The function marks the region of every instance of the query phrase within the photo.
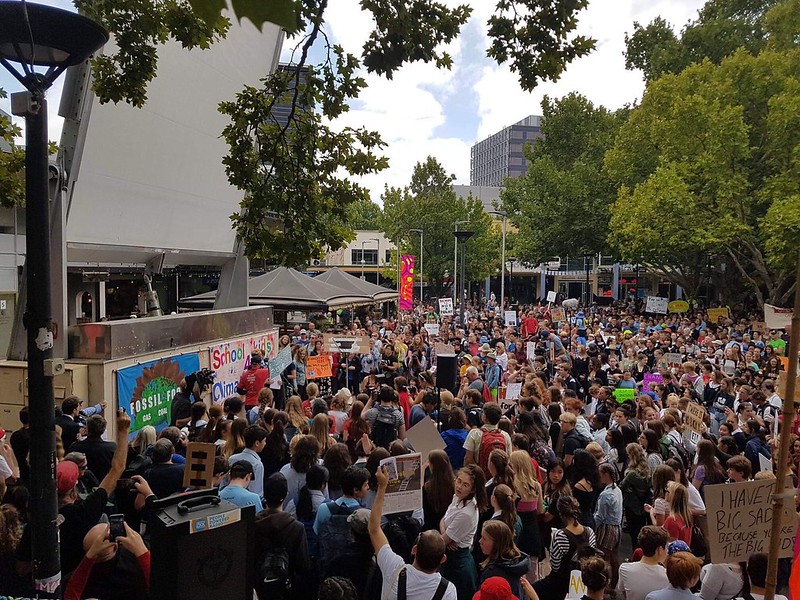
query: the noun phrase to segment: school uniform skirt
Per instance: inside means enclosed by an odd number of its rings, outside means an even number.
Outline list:
[[[464,599],[471,599],[475,593],[477,588],[477,570],[476,565],[469,548],[459,548],[455,551],[447,550],[447,559],[440,569],[441,575],[454,584],[459,600]]]

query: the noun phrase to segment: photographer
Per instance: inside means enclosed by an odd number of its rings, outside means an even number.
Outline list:
[[[181,428],[187,425],[191,419],[191,402],[190,397],[196,378],[193,373],[180,381],[179,386],[179,390],[174,396],[171,403],[170,426]]]

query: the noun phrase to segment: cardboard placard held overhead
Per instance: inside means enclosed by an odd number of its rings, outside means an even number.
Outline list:
[[[668,368],[669,368],[674,372],[681,366],[683,362],[683,358],[681,354],[677,353],[664,353],[664,359],[667,363]]]
[[[423,463],[427,462],[429,453],[434,450],[440,450],[444,449],[446,445],[437,429],[434,421],[429,418],[423,418],[422,420],[409,429],[406,433],[406,438],[411,444],[414,451],[420,453],[422,458]]]
[[[518,324],[517,319],[517,315],[516,311],[505,311],[504,313],[505,327],[517,327]]]
[[[560,323],[566,321],[566,314],[564,308],[552,308],[550,314],[552,322]]]
[[[199,489],[204,489],[213,487],[213,472],[215,457],[216,445],[212,443],[208,443],[190,442],[187,447],[186,454],[186,460],[183,481],[183,486],[187,488],[191,487]]]
[[[766,327],[770,329],[786,329],[790,327],[793,312],[793,308],[783,308],[765,304],[764,307],[764,312]]]
[[[438,298],[439,312],[442,317],[446,317],[453,316],[454,312],[453,299],[451,298]]]
[[[326,353],[321,355],[311,356],[307,357],[306,368],[307,379],[312,380],[321,378],[332,377],[332,370],[329,357]]]
[[[622,403],[628,400],[634,400],[636,396],[636,391],[632,388],[618,388],[614,390],[613,395],[617,403]]]
[[[548,291],[547,294],[546,298],[547,302],[551,303],[555,302],[557,297],[557,293],[554,291]]]
[[[773,514],[772,496],[776,481],[768,479],[738,483],[729,483],[704,486],[705,499],[709,528],[709,544],[712,564],[733,563],[747,560],[754,553],[767,552],[769,547]],[[778,558],[792,557],[797,520],[793,501],[785,501],[784,512],[781,516],[781,525]],[[787,476],[785,488],[790,494],[792,490],[791,478]]]
[[[663,384],[663,376],[659,373],[648,373],[643,373],[643,378],[642,391],[645,392],[649,391],[651,382],[659,385]]]
[[[684,414],[684,424],[691,430],[701,435],[705,431],[704,422],[704,418],[706,413],[705,409],[702,405],[692,402],[687,405],[687,408]]]
[[[647,296],[646,303],[645,312],[657,314],[667,314],[669,301],[668,298],[653,296]]]
[[[720,319],[725,319],[729,318],[729,311],[727,307],[721,307],[719,308],[711,308],[707,309],[708,318],[710,322],[717,324]]]
[[[437,323],[427,323],[423,325],[429,336],[438,336],[440,331],[440,325]]]
[[[534,360],[536,355],[535,354],[536,343],[534,342],[529,341],[526,345],[526,356],[528,360]]]
[[[332,353],[365,353],[370,351],[370,338],[363,336],[344,335],[328,333],[323,334],[325,350]]]

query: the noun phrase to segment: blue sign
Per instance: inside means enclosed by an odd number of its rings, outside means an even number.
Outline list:
[[[146,425],[150,425],[160,431],[169,425],[170,420],[172,399],[179,390],[180,381],[186,376],[199,370],[200,366],[198,353],[169,357],[132,366],[117,371],[117,388],[118,406],[125,409],[131,417],[131,435]]]

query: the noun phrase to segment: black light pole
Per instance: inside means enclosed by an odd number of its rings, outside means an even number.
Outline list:
[[[27,357],[30,424],[30,489],[33,573],[38,597],[49,598],[58,595],[61,577],[57,523],[58,503],[55,477],[56,451],[53,381],[54,370],[50,270],[50,216],[48,192],[48,145],[46,92],[67,67],[80,64],[108,41],[108,33],[93,21],[75,13],[47,6],[7,0],[0,0],[0,63],[28,90],[11,95],[13,115],[26,118],[26,247],[27,301],[24,322],[27,332]],[[34,67],[46,67],[44,72],[37,72]],[[20,64],[19,71],[12,63]]]
[[[461,244],[462,246],[460,260],[460,281],[461,285],[460,300],[460,322],[462,329],[464,329],[466,334],[466,328],[464,320],[464,316],[466,300],[465,261],[465,245],[468,239],[476,233],[472,231],[455,231],[454,235]]]
[[[584,309],[588,308],[591,299],[590,282],[590,276],[591,254],[584,254],[585,266],[585,274],[586,276],[585,281],[584,304]]]
[[[508,293],[509,297],[509,304],[512,304],[513,297],[513,268],[514,264],[517,260],[517,258],[513,256],[507,258],[509,265],[509,287],[508,285],[509,291]]]

